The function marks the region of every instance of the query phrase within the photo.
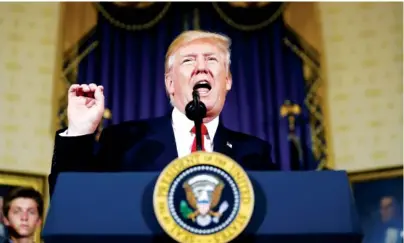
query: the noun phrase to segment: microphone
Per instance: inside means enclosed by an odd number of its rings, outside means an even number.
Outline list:
[[[196,149],[199,151],[203,150],[202,149],[202,142],[201,127],[203,118],[205,118],[207,112],[206,107],[204,103],[200,101],[200,97],[198,92],[195,88],[192,93],[193,100],[186,105],[185,110],[187,118],[194,121],[195,126],[196,140]]]
[[[187,104],[185,108],[187,118],[194,121],[198,120],[202,120],[206,115],[206,107],[204,103],[200,101],[200,99],[199,94],[197,90],[193,90],[192,94],[193,100]]]

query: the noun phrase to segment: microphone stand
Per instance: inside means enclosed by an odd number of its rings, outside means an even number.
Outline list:
[[[202,149],[202,140],[201,127],[203,119],[206,115],[206,107],[203,102],[200,101],[200,99],[198,91],[194,90],[192,93],[193,99],[192,101],[188,103],[186,107],[185,106],[186,115],[189,119],[194,121],[195,127],[196,143],[196,147],[197,151],[201,151]]]
[[[201,151],[202,149],[202,139],[201,128],[203,117],[200,116],[200,108],[198,103],[200,102],[199,95],[199,93],[198,92],[194,90],[193,93],[193,101],[197,111],[196,112],[197,114],[194,120],[195,127],[196,143],[196,149],[197,151]]]

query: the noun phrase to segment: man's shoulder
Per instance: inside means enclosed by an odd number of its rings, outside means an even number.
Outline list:
[[[251,170],[280,170],[279,166],[276,164],[272,158],[272,147],[270,143],[256,136],[228,129],[227,130],[227,139],[231,141],[229,142],[234,144],[237,155],[238,163],[246,165]]]
[[[0,236],[0,243],[7,243],[11,242],[9,239],[3,236]]]
[[[143,133],[147,133],[157,129],[161,125],[169,122],[169,117],[165,116],[161,116],[159,117],[136,120],[125,121],[120,123],[111,125],[104,128],[103,133],[105,133],[109,135],[117,135],[122,136],[130,134]]]
[[[268,146],[269,143],[266,141],[256,136],[248,134],[241,132],[236,131],[226,128],[227,130],[228,136],[232,141],[236,141],[236,142],[249,144],[261,146]]]

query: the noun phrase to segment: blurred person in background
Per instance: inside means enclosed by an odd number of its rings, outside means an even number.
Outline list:
[[[9,243],[33,243],[36,230],[41,227],[44,208],[44,204],[42,195],[39,192],[32,188],[22,187],[16,187],[11,190],[4,198],[2,210],[4,216],[3,220],[8,230],[9,235],[9,239],[4,242]]]
[[[3,214],[1,209],[3,208],[3,197],[0,197],[0,243],[2,242],[2,238],[5,238],[6,236],[6,230],[3,220]]]
[[[375,224],[373,228],[370,232],[365,235],[364,243],[403,243],[403,227],[402,216],[400,213],[400,208],[396,199],[392,196],[383,196],[380,201],[379,212],[378,214],[380,217]]]

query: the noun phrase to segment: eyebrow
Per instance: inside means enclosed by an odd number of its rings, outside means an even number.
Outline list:
[[[193,53],[188,53],[190,54],[181,55],[182,59],[184,57],[194,57],[198,55],[199,54]],[[218,55],[218,54],[210,52],[209,53],[205,53],[202,55],[206,57],[207,56]]]
[[[36,207],[32,207],[24,208],[20,206],[15,206],[10,208],[11,209],[16,209],[20,210],[25,209],[30,210],[34,209],[35,211]]]

